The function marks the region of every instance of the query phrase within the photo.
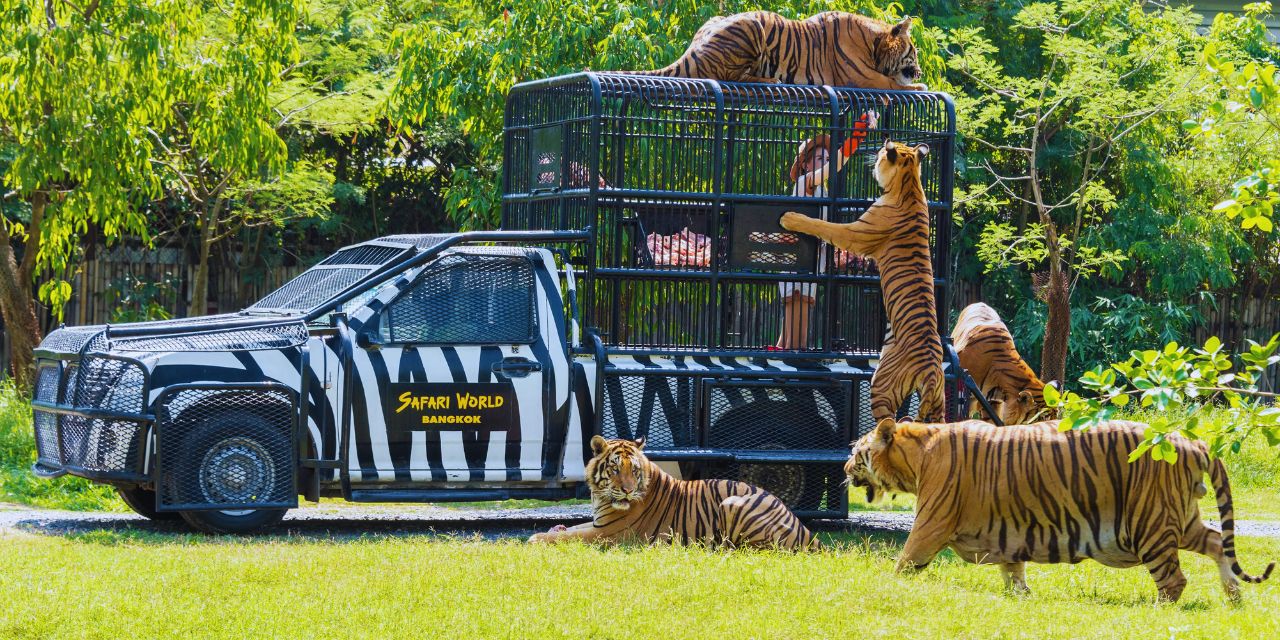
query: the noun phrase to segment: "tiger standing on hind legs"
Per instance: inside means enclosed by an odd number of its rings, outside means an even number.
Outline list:
[[[882,294],[890,325],[890,335],[883,345],[879,365],[873,375],[871,386],[871,407],[874,420],[893,418],[912,392],[920,392],[919,420],[938,423],[944,416],[943,373],[942,368],[943,348],[938,330],[931,251],[929,243],[930,224],[928,206],[921,179],[921,162],[930,149],[924,143],[913,147],[886,139],[878,153],[872,173],[884,192],[855,222],[840,224],[814,219],[795,212],[786,212],[779,221],[783,228],[815,236],[848,252],[875,260],[880,270]]]

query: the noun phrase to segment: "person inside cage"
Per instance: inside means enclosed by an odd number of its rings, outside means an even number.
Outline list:
[[[793,183],[792,195],[804,197],[826,197],[830,168],[830,136],[823,134],[802,142],[788,173],[789,180]],[[782,328],[776,345],[778,349],[794,349],[807,347],[811,312],[816,300],[816,287],[815,283],[781,282],[778,287],[783,306]],[[854,154],[870,129],[876,128],[879,116],[873,111],[867,111],[854,125],[853,130],[837,153],[835,170],[839,171]],[[834,259],[838,268],[848,266],[851,262],[861,260],[836,247]],[[819,248],[818,274],[826,270],[826,243]],[[826,206],[821,208],[821,214],[824,220],[828,214]]]

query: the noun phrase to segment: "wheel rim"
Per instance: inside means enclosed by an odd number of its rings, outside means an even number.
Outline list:
[[[804,467],[800,465],[769,465],[747,464],[741,466],[739,476],[740,480],[764,489],[773,494],[787,504],[794,505],[798,503],[804,495],[805,487]]]
[[[787,504],[795,505],[802,499],[805,489],[805,470],[803,465],[777,465],[743,464],[739,470],[739,480],[762,488],[773,494]],[[779,444],[769,443],[758,448],[765,450],[780,450],[784,448]]]
[[[199,485],[204,498],[211,504],[242,504],[266,501],[271,496],[275,477],[274,462],[269,452],[256,440],[240,437],[222,439],[208,449],[201,464],[199,474]],[[229,510],[221,512],[227,515],[242,516],[253,510]]]

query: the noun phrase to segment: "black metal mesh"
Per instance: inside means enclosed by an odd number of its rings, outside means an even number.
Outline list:
[[[65,415],[60,417],[61,446],[62,462],[65,466],[93,472],[141,474],[141,469],[143,450],[142,427],[139,423],[121,420],[92,419],[79,416]]]
[[[400,235],[385,236],[379,239],[380,241],[404,244],[416,246],[419,250],[427,250],[449,239],[452,234],[406,234]]]
[[[36,400],[52,403],[57,403],[57,398],[60,376],[59,366],[55,363],[48,363],[48,361],[41,361],[38,370],[34,395]]]
[[[106,327],[100,326],[84,326],[82,327],[66,327],[60,328],[48,334],[40,344],[39,348],[45,350],[61,353],[74,354],[79,353],[82,347],[95,335],[101,332]]]
[[[373,268],[344,268],[314,267],[287,283],[252,306],[251,309],[264,309],[309,310],[337,295],[370,273]]]
[[[743,481],[766,490],[778,497],[798,516],[814,518],[844,518],[847,514],[847,491],[842,463],[803,464],[781,462],[777,463],[734,462],[730,463],[706,463],[697,466],[696,476],[700,478],[717,478]]]
[[[655,449],[694,447],[698,445],[695,423],[696,410],[694,389],[695,379],[688,377],[681,378],[661,376],[607,375],[605,379],[604,407],[602,430],[605,437],[633,439],[642,436],[646,438],[646,448]]]
[[[842,387],[831,385],[816,386],[798,383],[782,385],[762,385],[712,384],[707,398],[708,416],[707,446],[718,448],[769,450],[826,450],[843,448],[849,440],[845,426],[846,394]]]
[[[73,394],[68,395],[76,407],[101,409],[118,412],[139,414],[143,411],[146,379],[144,372],[137,364],[127,361],[97,356],[84,358],[79,366]]]
[[[63,375],[65,382],[65,387],[59,400],[63,404],[74,404],[78,382],[79,364],[74,363],[67,364]]]
[[[58,419],[56,414],[36,409],[34,413],[34,428],[39,462],[51,466],[60,466],[61,462],[59,450],[57,444],[57,437]]]
[[[157,483],[160,506],[167,510],[190,509],[238,509],[288,507],[296,506],[292,431],[294,411],[292,398],[283,391],[262,389],[244,390],[195,389],[167,395],[157,404]]]
[[[400,255],[405,253],[405,248],[401,246],[391,246],[371,244],[360,244],[340,250],[318,264],[325,266],[338,265],[381,265]]]
[[[451,344],[482,343],[524,343],[532,340],[537,326],[533,268],[525,257],[464,254],[444,256],[424,274],[407,294],[393,302],[383,320],[382,333],[389,342]]]
[[[172,351],[203,351],[218,352],[246,350],[282,349],[302,345],[309,335],[303,323],[241,329],[149,337],[111,341],[112,350],[149,352]]]

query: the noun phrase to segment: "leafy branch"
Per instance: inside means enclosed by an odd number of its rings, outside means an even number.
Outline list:
[[[1068,391],[1060,393],[1046,386],[1046,403],[1063,411],[1059,430],[1087,429],[1114,417],[1118,411],[1134,402],[1155,412],[1140,444],[1129,456],[1130,462],[1149,452],[1153,459],[1176,463],[1178,453],[1169,439],[1174,433],[1206,442],[1212,455],[1219,456],[1239,452],[1245,440],[1259,433],[1273,447],[1280,446],[1280,409],[1273,401],[1277,394],[1261,390],[1260,386],[1268,369],[1280,361],[1280,333],[1263,344],[1249,341],[1248,350],[1233,358],[1217,337],[1210,337],[1202,347],[1192,348],[1170,342],[1161,350],[1134,351],[1128,360],[1088,371],[1080,379],[1084,394]],[[1207,412],[1206,407],[1225,404],[1226,412]]]

